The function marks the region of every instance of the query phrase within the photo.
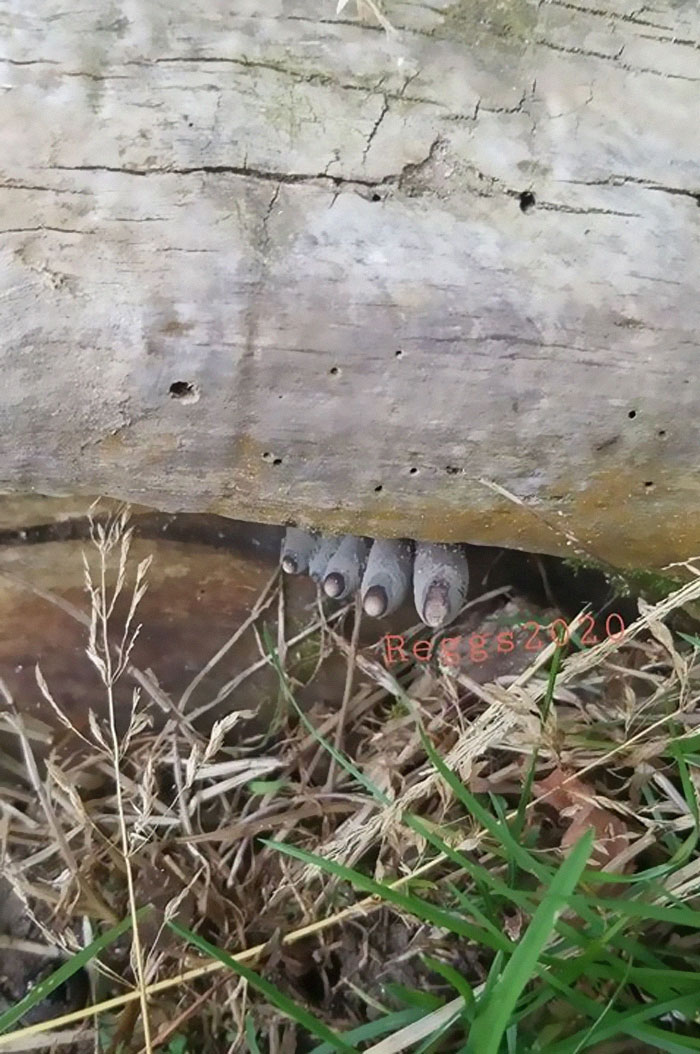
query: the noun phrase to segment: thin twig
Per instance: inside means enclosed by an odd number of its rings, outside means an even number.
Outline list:
[[[116,669],[113,663],[109,629],[109,616],[113,606],[108,604],[108,593],[106,581],[106,566],[110,543],[110,530],[105,534],[98,531],[92,535],[100,555],[100,569],[99,589],[95,591],[87,571],[88,586],[92,600],[92,614],[91,645],[87,652],[96,666],[103,671],[103,679],[107,693],[109,725],[122,850],[125,864],[130,913],[132,917],[132,938],[145,1043],[148,1054],[152,1052],[148,1001],[147,997],[143,954],[137,917],[137,907],[134,877],[131,862],[131,848],[125,819],[120,760],[121,752],[116,723],[116,705],[114,695],[114,684],[124,665],[121,659]],[[121,539],[121,554],[120,569],[122,573],[129,541],[129,535]],[[132,604],[120,648],[121,656],[127,647],[125,643],[129,630],[129,621],[136,604]],[[117,532],[126,523],[125,519],[114,521],[111,527]],[[95,621],[99,629],[101,655],[96,651],[97,637],[95,631]],[[139,573],[134,593],[136,599],[139,587]]]
[[[355,601],[355,612],[353,629],[348,654],[345,680],[342,701],[335,732],[334,743],[336,751],[341,750],[349,701],[352,691],[356,659],[361,625],[362,605],[359,593]],[[331,754],[328,773],[324,788],[326,792],[331,792],[334,786],[336,767],[336,757]]]
[[[113,925],[118,921],[114,913],[104,900],[85,880],[81,874],[77,859],[71,848],[57,819],[45,788],[41,780],[33,753],[29,741],[23,731],[22,720],[17,710],[13,699],[4,681],[0,678],[0,691],[12,713],[12,721],[20,740],[27,773],[41,806],[52,834],[69,869],[73,875],[80,889],[84,894],[94,910]]]
[[[73,1024],[95,1014],[100,1014],[123,1006],[140,998],[140,991],[133,990],[91,1006],[77,1010],[45,1022],[40,1022],[5,1035],[0,1035],[0,1048],[5,1047],[12,1040]],[[285,946],[293,944],[306,938],[325,931],[349,918],[366,915],[384,906],[384,902],[375,896],[371,895],[323,919],[317,920],[281,937],[281,944]],[[224,964],[216,960],[207,962],[175,976],[147,985],[145,991],[151,996],[224,969]],[[389,889],[397,889],[429,871],[445,859],[441,854],[414,870],[387,884]],[[255,961],[268,947],[269,942],[264,942],[236,953],[234,958],[242,962]]]
[[[251,665],[220,688],[215,698],[204,704],[190,714],[188,719],[192,722],[226,699],[230,695],[247,679],[254,673],[270,664],[270,656],[266,656]],[[321,620],[316,620],[285,643],[288,650],[304,640],[318,630],[322,624]],[[352,605],[346,605],[328,617],[327,622],[333,622],[344,616]]]
[[[267,596],[278,578],[280,571],[277,567],[274,573],[264,587],[261,594],[247,618],[242,623],[231,636],[219,649],[215,654],[195,676],[182,694],[176,706],[180,713],[184,712],[188,702],[197,687],[257,619],[260,615],[274,601],[274,594]]]

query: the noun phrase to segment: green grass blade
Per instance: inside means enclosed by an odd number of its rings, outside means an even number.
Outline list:
[[[420,723],[419,729],[425,750],[432,763],[467,810],[496,840],[505,852],[506,856],[515,860],[522,869],[533,874],[543,882],[547,882],[553,874],[552,870],[538,861],[516,840],[508,826],[495,819],[477,800],[468,790],[456,774],[450,770],[433,746]]]
[[[539,957],[551,935],[557,916],[566,905],[583,872],[593,846],[594,832],[590,829],[577,843],[554,876],[524,935],[503,971],[496,990],[478,1011],[470,1032],[468,1048],[471,1054],[497,1054],[502,1037],[510,1023],[510,1019],[519,997],[535,971]]]
[[[439,1009],[444,1003],[444,999],[437,995],[421,990],[411,988],[399,982],[385,982],[383,986],[384,991],[398,1002],[415,1009],[420,1009],[423,1014]]]
[[[0,1033],[4,1032],[64,983],[79,970],[84,967],[94,958],[117,940],[132,927],[133,918],[129,916],[103,933],[87,946],[76,953],[49,976],[33,987],[23,999],[0,1015]],[[137,921],[150,910],[151,906],[145,906],[136,913]]]
[[[255,1027],[251,1014],[247,1013],[245,1020],[245,1034],[250,1054],[263,1054],[258,1043]]]
[[[545,1049],[547,1054],[573,1054],[590,1046],[615,1037],[621,1034],[634,1035],[648,1035],[649,1026],[644,1027],[639,1032],[639,1026],[645,1026],[646,1022],[674,1011],[691,1015],[700,1010],[700,994],[696,992],[682,997],[675,996],[668,1001],[642,1004],[622,1013],[610,1013],[592,1031],[585,1029]],[[693,1039],[682,1037],[686,1043],[690,1043],[686,1050],[700,1050],[700,1039]],[[678,1038],[662,1029],[653,1029],[662,1036],[666,1035],[674,1039]],[[599,1017],[601,1009],[600,1004],[594,1003]],[[583,1039],[586,1046],[580,1045]]]
[[[571,907],[578,908],[587,905],[596,908],[607,910],[625,918],[638,918],[668,923],[674,926],[681,926],[696,929],[700,929],[700,912],[683,906],[673,907],[668,907],[639,900],[609,899],[588,896],[574,895],[571,899]]]
[[[337,862],[311,853],[286,843],[261,838],[262,843],[276,850],[310,865],[315,866],[355,886],[366,893],[377,896],[417,917],[448,931],[462,936],[493,949],[511,950],[513,944],[504,936],[499,934],[495,937],[490,933],[468,923],[460,917],[412,894],[404,893]]]
[[[700,637],[693,635],[689,635],[683,632],[678,631],[677,635],[695,647],[700,648]]]
[[[661,969],[633,966],[629,972],[629,979],[631,983],[645,990],[649,995],[658,1000],[665,1000],[687,992],[700,990],[700,972],[669,969]],[[616,980],[616,973],[610,969],[608,963],[594,963],[587,969],[586,976],[590,979]]]
[[[528,769],[519,800],[516,816],[512,826],[513,835],[516,839],[520,837],[525,825],[526,811],[531,798],[532,788],[534,781],[539,754],[538,748],[535,747]],[[554,652],[550,666],[547,686],[541,712],[541,726],[544,727],[550,711],[553,698],[556,680],[560,667],[563,649],[560,645]]]
[[[444,1050],[444,1046],[443,1042],[446,1035],[456,1027],[459,1023],[459,1017],[455,1017],[439,1026],[435,1032],[424,1040],[419,1047],[415,1048],[415,1054],[437,1054],[437,1051]]]
[[[486,930],[496,937],[503,932],[502,921],[500,926],[491,921],[480,909],[474,898],[468,895],[449,883],[448,887],[459,904],[461,909],[466,915],[471,917]]]
[[[167,926],[181,938],[197,947],[208,956],[220,962],[241,976],[253,987],[259,990],[272,1005],[285,1015],[312,1034],[329,1044],[334,1050],[349,1054],[357,1054],[356,1048],[347,1043],[316,1017],[285,994],[273,984],[250,968],[244,965],[194,932],[173,921],[168,921]]]
[[[639,885],[666,878],[689,860],[698,842],[698,835],[694,829],[678,850],[666,863],[655,866],[644,871],[631,874],[622,874],[615,872],[588,870],[583,874],[583,880],[586,884],[595,885],[614,884],[612,885],[631,884]]]
[[[438,835],[433,826],[429,827],[414,814],[405,814],[401,819],[470,876],[475,883],[481,883],[494,895],[514,904],[531,917],[534,913],[537,904],[526,892],[512,888],[491,871],[469,859],[465,854],[451,846]],[[616,937],[611,927],[606,927],[603,919],[596,916],[594,912],[586,911],[589,929],[586,935],[564,921],[558,920],[555,929],[569,945],[574,944],[587,952],[591,961]],[[472,900],[450,882],[447,887],[457,901],[483,926],[487,927],[482,913],[476,911]],[[623,961],[606,949],[605,954],[608,963],[614,971],[613,975],[617,980],[625,974],[626,967]],[[573,979],[586,969],[580,958],[560,964],[560,969],[571,972]],[[626,949],[630,957],[643,958],[644,952],[636,946]],[[592,942],[591,933],[598,939]],[[661,965],[652,961],[648,965]],[[550,957],[543,957],[543,963]]]
[[[612,942],[623,945],[630,958],[638,958],[651,967],[662,966],[650,953],[636,944],[631,948],[628,941],[616,936],[616,926],[607,926],[585,900],[580,902],[579,909],[588,924],[588,932],[584,934],[561,919],[556,922],[556,930],[569,945],[575,944],[585,951],[585,956],[560,964],[560,969],[566,972],[568,981],[573,981],[585,971],[587,962],[592,962]],[[413,814],[405,813],[402,817],[403,822],[414,830],[459,867],[465,870],[476,883],[481,882],[491,893],[515,904],[529,916],[534,914],[536,904],[526,893],[510,886],[491,871],[472,861],[462,852],[454,848],[441,838],[435,825],[429,825]],[[486,924],[481,913],[476,911],[472,901],[465,901],[465,895],[451,885],[452,893],[471,915],[486,928],[496,928]],[[604,951],[606,959],[615,970],[615,976],[618,980],[626,973],[626,964],[608,948]],[[543,962],[547,962],[549,957],[542,956]]]
[[[277,673],[282,691],[288,701],[293,707],[302,723],[314,738],[336,761],[350,776],[361,784],[372,796],[376,800],[387,806],[391,804],[391,799],[379,788],[339,750],[318,731],[299,706],[290,689],[276,650],[271,640],[266,625],[263,629],[263,636],[273,668]]]
[[[474,995],[471,987],[461,973],[449,964],[445,963],[430,956],[424,955],[423,960],[427,967],[440,975],[456,990],[457,994],[461,995],[465,1002],[465,1013],[470,1016],[469,1011],[474,1009],[475,1003]]]
[[[611,1014],[606,1017],[606,1034],[616,1027],[618,1032],[641,1040],[656,1050],[677,1054],[684,1054],[688,1051],[700,1051],[700,1040],[679,1036],[647,1023],[643,1018],[652,1018],[671,1009],[688,1010],[683,1005],[683,998],[675,996],[668,1002],[638,1005],[627,1014]],[[596,1022],[601,1018],[601,1004],[578,991],[563,984],[553,972],[549,978],[550,985],[561,994],[571,1007]],[[582,1039],[587,1037],[589,1029],[584,1029],[575,1034],[542,1048],[539,1054],[572,1054]],[[596,1032],[595,1043],[601,1040],[601,1034]],[[694,992],[692,999],[698,1002],[699,996]]]
[[[357,1043],[374,1039],[385,1034],[392,1033],[413,1023],[424,1016],[424,1011],[412,1008],[397,1011],[341,1034],[341,1038],[348,1042]],[[312,1049],[309,1054],[332,1054],[334,1048],[327,1043],[323,1043]]]
[[[480,998],[480,1006],[482,1010],[487,1003],[495,989],[502,972],[504,958],[503,953],[499,952],[494,958],[488,973],[482,994]]]
[[[700,829],[700,812],[698,808],[698,803],[696,790],[691,776],[683,747],[677,740],[670,744],[669,752],[675,759],[678,766],[684,797],[690,812],[695,822],[696,835]]]
[[[285,789],[289,785],[289,781],[285,779],[279,779],[275,780],[252,780],[247,785],[247,789],[251,795],[256,795],[261,796],[271,794],[276,794],[281,790]]]
[[[618,983],[615,990],[609,997],[598,1018],[590,1027],[586,1035],[582,1038],[572,1054],[579,1054],[593,1043],[594,1038],[597,1034],[602,1022],[614,1006],[617,999],[627,983],[629,972],[632,964],[628,965],[627,973]]]
[[[645,1043],[654,1050],[664,1054],[687,1054],[700,1050],[700,1042],[696,1039],[675,1034],[664,1029],[649,1025],[638,1029],[633,1028],[628,1031],[631,1036]]]
[[[471,794],[455,774],[449,769],[433,747],[420,723],[419,729],[425,749],[431,761],[451,788],[455,795],[481,824],[502,845],[495,848],[497,853],[500,847],[509,863],[515,861],[522,869],[535,875],[547,886],[553,872],[534,858],[514,837],[509,826],[496,820]],[[601,921],[584,898],[579,898],[577,906],[580,914],[590,927],[593,933],[599,933]],[[574,931],[557,923],[557,932],[566,932],[570,939]],[[586,872],[585,876],[592,874],[596,879],[601,872]],[[612,881],[619,876],[611,875],[606,876]],[[582,943],[580,938],[573,937],[577,943]],[[621,963],[619,968],[621,973],[624,968]],[[509,894],[513,899],[513,890]],[[424,836],[428,837],[427,833],[423,831]]]

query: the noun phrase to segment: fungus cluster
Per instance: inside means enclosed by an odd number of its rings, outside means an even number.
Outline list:
[[[466,598],[469,580],[467,559],[463,547],[455,545],[386,539],[373,540],[351,535],[341,537],[323,536],[294,527],[288,527],[283,541],[281,559],[283,570],[289,574],[309,574],[329,598],[344,601],[359,590],[364,612],[371,617],[382,617],[391,613],[412,593],[418,617],[432,629],[444,626],[456,617]]]

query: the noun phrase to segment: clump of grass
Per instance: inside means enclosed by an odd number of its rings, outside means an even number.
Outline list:
[[[104,697],[84,729],[73,728],[38,671],[39,689],[73,736],[69,752],[36,759],[19,702],[6,698],[34,797],[6,815],[4,869],[49,941],[62,948],[64,974],[91,964],[94,996],[89,1007],[0,1036],[18,1045],[94,1017],[100,1051],[191,1054],[286,1049],[397,1051],[462,1051],[466,1054],[561,1054],[700,1050],[700,938],[697,776],[700,742],[694,721],[700,667],[696,637],[674,638],[664,623],[670,613],[700,595],[698,581],[642,612],[620,640],[570,654],[553,642],[528,666],[505,681],[479,685],[466,670],[384,666],[337,629],[345,613],[321,616],[287,641],[280,581],[273,577],[244,623],[174,701],[137,665],[136,611],[146,583],[147,564],[137,565],[129,590],[130,527],[124,511],[113,517],[91,519],[94,565],[86,561],[88,613],[70,612],[87,626],[87,656],[100,675]],[[246,671],[233,675],[215,699],[206,699],[206,673],[223,662],[242,632],[259,633],[262,665],[272,667],[284,703],[275,737],[247,735]],[[321,660],[334,648],[347,658],[342,700],[312,719],[297,705],[297,688],[311,676],[289,661],[305,639]],[[42,986],[0,1023],[0,1029],[14,1026],[47,992]],[[275,633],[262,626],[276,600],[280,615]],[[228,716],[213,708],[231,695],[239,708]],[[27,830],[40,831],[45,844],[27,851]],[[131,958],[118,947],[131,933]],[[77,923],[94,939],[79,939]]]
[[[423,733],[426,754],[457,800],[491,839],[489,852],[502,860],[502,866],[485,867],[455,844],[450,832],[407,812],[400,818],[406,826],[421,833],[437,853],[429,864],[452,863],[439,896],[427,900],[319,854],[285,843],[267,841],[267,845],[451,935],[493,953],[486,979],[475,989],[468,978],[444,961],[429,958],[426,968],[441,975],[457,994],[395,1031],[396,1012],[390,1012],[370,1027],[328,1036],[328,1028],[264,978],[183,927],[173,926],[182,937],[241,975],[302,1028],[326,1041],[318,1050],[348,1050],[348,1044],[389,1032],[392,1037],[369,1048],[375,1054],[406,1049],[422,1041],[421,1050],[461,1050],[468,1054],[497,1054],[501,1051],[540,1051],[547,1054],[577,1054],[618,1036],[651,1049],[671,1051],[700,1049],[700,1031],[694,1026],[700,1003],[696,990],[697,962],[686,966],[674,946],[659,950],[658,931],[700,930],[700,912],[679,904],[667,880],[697,849],[698,807],[680,741],[672,744],[694,829],[684,845],[677,845],[669,861],[631,876],[585,870],[597,831],[590,826],[558,869],[519,840],[523,829],[522,805],[508,818],[499,802],[493,812],[478,801],[448,768]],[[518,940],[503,932],[504,901],[520,915]],[[556,661],[550,672],[542,717],[546,721],[556,679]],[[625,897],[600,897],[599,887],[611,882],[624,888]],[[351,761],[336,756],[350,777],[368,786]],[[387,798],[369,784],[368,790],[384,805]],[[568,1016],[561,1015],[562,1001],[568,1006]],[[524,794],[532,787],[526,779]]]

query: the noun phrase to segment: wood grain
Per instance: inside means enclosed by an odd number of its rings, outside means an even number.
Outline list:
[[[551,2],[468,0],[386,4],[395,34],[356,18],[352,3],[336,18],[334,4],[304,0],[127,0],[78,9],[64,0],[0,0],[0,121],[4,146],[0,177],[0,417],[4,434],[0,489],[14,494],[107,495],[170,511],[215,512],[246,519],[448,541],[461,540],[563,553],[578,549],[620,565],[659,565],[700,551],[697,364],[700,351],[700,188],[696,105],[700,88],[700,10],[694,0]]]

